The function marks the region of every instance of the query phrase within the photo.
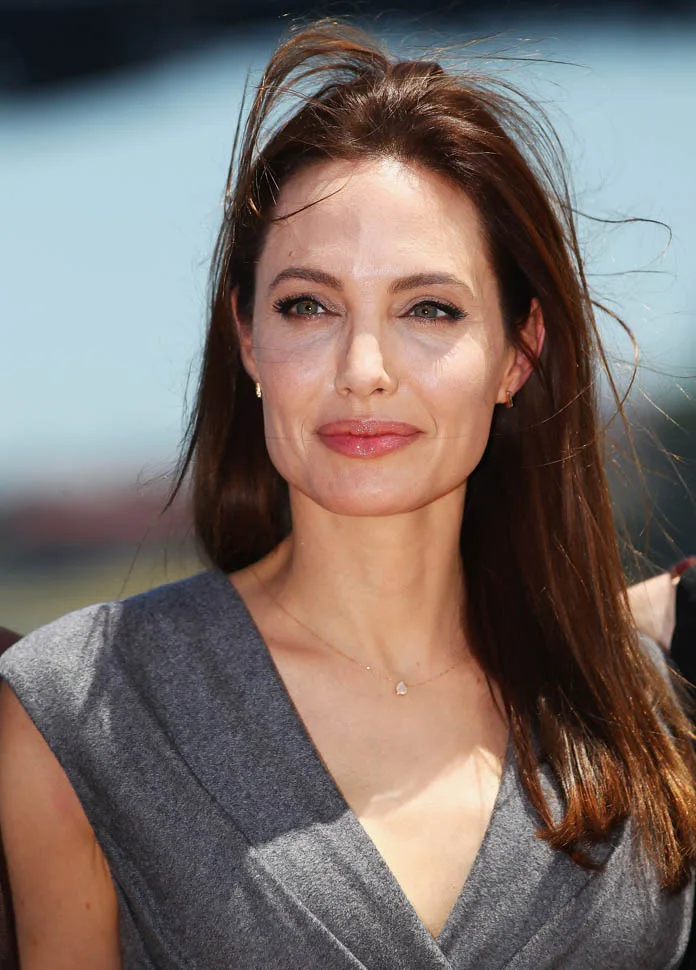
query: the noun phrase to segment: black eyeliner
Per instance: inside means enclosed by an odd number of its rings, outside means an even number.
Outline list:
[[[294,305],[303,301],[310,301],[323,307],[323,305],[316,297],[309,294],[301,294],[276,300],[272,305],[273,310],[281,314],[286,314]]]
[[[405,315],[409,316],[419,306],[426,305],[431,306],[446,313],[453,322],[465,318],[468,314],[453,304],[438,300],[421,300],[414,304]],[[311,294],[305,293],[275,300],[272,306],[273,310],[282,315],[287,315],[293,306],[304,301],[312,302],[326,309],[323,303]],[[435,321],[439,318],[430,318],[424,317],[419,319]]]
[[[425,305],[434,307],[445,312],[453,321],[457,321],[466,317],[467,313],[456,306],[450,303],[437,300],[426,300],[419,301],[412,306],[407,313],[409,316],[417,307]],[[420,317],[420,319],[436,321],[439,318],[434,318]]]

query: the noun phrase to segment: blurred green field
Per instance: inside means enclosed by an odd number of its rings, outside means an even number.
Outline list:
[[[142,550],[135,558],[131,555],[57,569],[3,576],[0,580],[0,625],[24,634],[64,614],[90,604],[129,596],[161,584],[179,579],[204,569],[198,557],[188,549],[184,551]]]

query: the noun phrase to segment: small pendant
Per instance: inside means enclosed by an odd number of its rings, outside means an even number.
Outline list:
[[[408,694],[408,688],[406,684],[402,681],[401,681],[396,684],[395,691],[396,694],[402,696]]]

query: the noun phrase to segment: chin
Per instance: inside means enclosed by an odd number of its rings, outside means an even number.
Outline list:
[[[342,483],[332,482],[302,492],[321,508],[336,515],[359,517],[384,517],[405,514],[416,510],[437,500],[438,496],[434,494],[422,495],[419,489],[415,488],[413,481],[398,488],[386,488],[375,483],[372,487],[365,483],[357,484],[349,480]]]
[[[295,469],[296,475],[283,475],[293,493],[334,515],[357,517],[385,517],[403,515],[422,509],[465,487],[466,479],[458,468],[439,469],[422,466],[388,470],[377,467],[376,463],[356,464],[338,471],[334,468]]]
[[[380,518],[403,514],[413,511],[419,506],[408,505],[383,499],[372,499],[361,496],[346,496],[333,498],[327,501],[321,501],[317,503],[334,515],[350,517],[367,517]]]

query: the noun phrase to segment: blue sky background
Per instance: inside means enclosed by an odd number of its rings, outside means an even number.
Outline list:
[[[204,328],[206,277],[245,73],[262,66],[271,49],[274,34],[239,34],[218,44],[121,77],[20,100],[0,101],[2,216],[0,220],[0,322],[2,365],[0,388],[0,493],[47,491],[156,474],[172,463],[182,426],[182,410],[189,369],[196,366]],[[652,226],[634,226],[609,232],[591,223],[585,231],[590,271],[609,274],[645,266],[660,273],[594,277],[595,287],[615,300],[634,329],[650,367],[673,377],[659,377],[646,368],[641,379],[650,396],[694,394],[696,377],[696,34],[604,25],[600,28],[578,23],[511,34],[516,52],[539,62],[505,69],[512,79],[545,101],[570,153],[580,205],[594,214],[611,218],[639,215],[668,222],[674,234],[670,249],[661,257],[667,234]],[[617,356],[630,357],[629,347],[612,330],[607,339]],[[573,61],[575,66],[540,63],[546,57]]]

